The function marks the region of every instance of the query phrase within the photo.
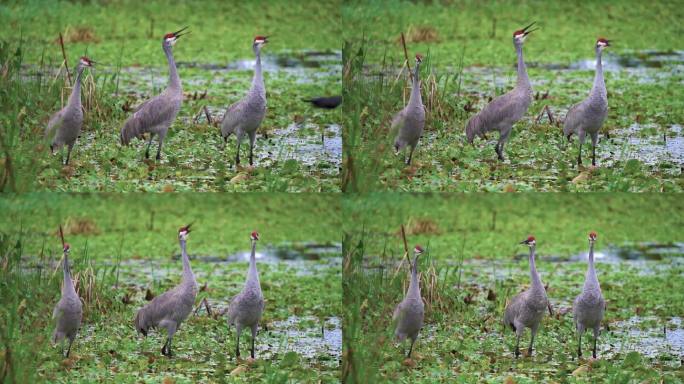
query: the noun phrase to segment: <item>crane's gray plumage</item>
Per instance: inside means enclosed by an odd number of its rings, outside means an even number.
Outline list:
[[[526,69],[523,57],[523,44],[526,36],[537,29],[529,29],[534,23],[513,33],[513,41],[517,55],[517,82],[515,87],[509,92],[494,99],[479,112],[469,120],[466,126],[466,136],[469,143],[473,142],[475,135],[484,138],[487,131],[498,131],[500,135],[495,150],[500,161],[504,160],[503,152],[504,146],[511,132],[513,125],[523,117],[532,101],[533,95],[531,84]]]
[[[72,149],[80,133],[83,122],[83,113],[81,99],[81,81],[83,72],[86,67],[92,67],[93,61],[84,56],[80,58],[79,62],[76,68],[77,76],[76,80],[66,106],[51,116],[45,131],[47,139],[51,141],[50,147],[52,152],[59,149],[66,144],[67,147],[67,157],[64,164],[68,165]]]
[[[63,283],[61,291],[61,298],[53,310],[53,318],[56,319],[56,326],[53,335],[53,343],[57,343],[66,338],[69,342],[68,348],[65,354],[65,358],[69,356],[71,347],[74,341],[82,319],[82,304],[73,284],[71,277],[68,256],[70,248],[68,244],[63,244],[63,251],[64,256],[63,263]]]
[[[581,346],[581,338],[583,333],[588,329],[593,330],[593,357],[596,358],[596,346],[602,320],[605,312],[606,306],[601,290],[594,266],[594,245],[597,236],[595,232],[589,233],[589,241],[590,249],[588,259],[588,267],[583,288],[582,293],[575,298],[573,305],[573,312],[576,329],[578,333],[578,357],[582,357]]]
[[[411,147],[408,159],[405,164],[409,165],[411,163],[412,155],[423,132],[425,121],[425,110],[422,101],[420,88],[419,69],[423,57],[417,53],[416,57],[415,68],[412,84],[412,88],[408,104],[399,112],[393,118],[391,125],[391,132],[397,132],[394,146],[397,153],[407,146]]]
[[[250,328],[252,333],[251,352],[251,357],[254,358],[255,345],[255,341],[258,325],[264,309],[264,300],[260,285],[259,277],[256,265],[256,244],[259,239],[259,234],[255,231],[250,234],[251,242],[251,250],[248,273],[245,284],[241,292],[232,298],[228,310],[228,326],[235,325],[237,333],[236,348],[236,356],[240,357],[239,340],[241,332],[244,328]]]
[[[579,141],[579,151],[577,160],[578,166],[582,164],[581,155],[581,149],[587,134],[591,137],[592,143],[592,165],[596,166],[595,152],[598,139],[598,133],[606,118],[608,107],[607,92],[603,75],[601,56],[603,50],[610,45],[608,39],[598,38],[595,49],[596,53],[596,66],[594,83],[589,95],[586,99],[570,108],[565,118],[563,131],[565,136],[570,139],[573,134],[577,134]]]
[[[190,231],[190,225],[180,228],[178,236],[181,250],[181,255],[183,266],[183,270],[181,283],[172,289],[156,297],[150,302],[138,311],[134,321],[136,330],[146,336],[149,328],[165,328],[167,331],[167,339],[161,350],[163,355],[172,356],[171,347],[173,337],[176,331],[180,328],[181,324],[188,316],[192,310],[198,290],[196,280],[190,264],[186,249],[186,243],[188,235]]]
[[[180,109],[183,97],[181,84],[172,51],[173,46],[180,37],[188,33],[182,33],[187,27],[176,32],[165,35],[162,46],[169,65],[169,83],[166,89],[159,95],[141,104],[133,115],[128,118],[121,130],[120,137],[122,145],[127,145],[135,138],[141,138],[144,133],[150,134],[145,156],[149,159],[149,149],[155,134],[158,138],[158,148],[156,159],[160,160],[163,141],[171,124],[175,119]]]
[[[424,250],[419,246],[414,247],[414,258],[411,267],[411,278],[408,290],[403,300],[396,307],[393,314],[393,320],[396,324],[395,335],[399,341],[404,341],[407,337],[411,339],[411,345],[407,357],[410,357],[412,350],[414,344],[422,327],[424,318],[424,304],[421,296],[417,268],[417,261],[418,257]]]
[[[239,152],[241,142],[247,134],[250,141],[250,148],[249,163],[253,166],[253,149],[257,130],[265,116],[266,110],[266,93],[263,79],[260,54],[262,46],[268,42],[268,38],[263,36],[256,36],[253,43],[253,49],[256,56],[256,63],[251,87],[247,94],[244,98],[228,107],[221,124],[221,133],[224,140],[224,146],[231,134],[236,134],[237,140],[237,145],[235,161],[237,166],[240,161]]]
[[[512,299],[505,309],[504,320],[504,324],[511,327],[516,333],[516,341],[515,354],[516,358],[520,355],[519,346],[520,340],[525,328],[531,328],[531,336],[528,354],[532,354],[534,340],[539,326],[547,308],[551,311],[544,286],[536,269],[535,258],[536,240],[531,236],[520,244],[528,244],[530,249],[529,258],[529,264],[531,285],[528,289],[512,298]]]

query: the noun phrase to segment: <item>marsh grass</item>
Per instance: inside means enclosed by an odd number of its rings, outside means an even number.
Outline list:
[[[557,31],[541,30],[526,43],[525,56],[535,96],[526,116],[515,126],[506,150],[507,162],[496,162],[493,147],[497,134],[490,135],[488,140],[477,140],[472,146],[466,143],[464,131],[467,120],[494,98],[511,89],[515,83],[514,54],[508,34],[484,35],[480,27],[464,35],[463,27],[494,19],[495,29],[502,21],[492,15],[498,9],[507,9],[512,5],[498,2],[487,5],[458,2],[431,5],[397,1],[391,6],[382,8],[378,2],[363,4],[348,3],[343,6],[343,20],[358,27],[346,32],[344,46],[345,138],[343,190],[352,192],[389,191],[629,191],[676,192],[682,189],[680,165],[677,160],[649,161],[648,156],[638,152],[641,144],[627,144],[635,134],[623,131],[635,123],[656,128],[638,128],[636,135],[642,140],[662,146],[662,137],[681,136],[676,129],[684,117],[678,102],[682,97],[677,61],[654,68],[620,69],[605,74],[609,95],[609,115],[603,127],[597,153],[598,169],[578,168],[572,163],[577,154],[576,140],[569,144],[562,136],[562,120],[568,108],[586,97],[593,79],[593,70],[565,70],[571,61],[592,57],[590,37],[584,46],[579,40],[563,38],[562,49],[548,50],[561,44],[552,37]],[[393,153],[392,142],[396,134],[389,129],[392,116],[404,107],[410,87],[400,35],[417,29],[450,30],[436,34],[442,36],[455,34],[460,38],[440,39],[408,39],[407,52],[428,52],[421,72],[423,101],[426,108],[426,128],[414,155],[415,164],[406,168]],[[646,54],[637,49],[649,49],[641,38],[629,38],[606,54],[618,57],[640,57]],[[557,20],[562,3],[555,3],[543,12],[558,30],[570,27],[574,21],[569,19]],[[679,45],[669,35],[655,44],[670,53]],[[519,14],[525,14],[542,5],[534,2],[521,7]],[[633,14],[621,4],[607,12]],[[379,25],[373,21],[381,15],[389,20]],[[669,5],[662,4],[658,12],[670,12]],[[583,12],[588,6],[577,6],[572,12]],[[638,23],[655,23],[656,19],[648,18]],[[445,20],[451,17],[460,20],[460,24]],[[590,10],[589,18],[597,16]]]
[[[673,196],[595,195],[591,202],[581,196],[547,195],[512,199],[494,196],[468,196],[456,198],[444,195],[405,196],[398,198],[390,192],[346,198],[346,209],[354,220],[345,225],[343,278],[345,318],[343,377],[347,382],[499,382],[507,380],[522,383],[550,381],[567,382],[603,382],[657,380],[674,383],[682,380],[676,353],[661,352],[658,356],[647,357],[641,347],[625,347],[623,343],[632,331],[619,325],[626,319],[642,316],[641,329],[659,330],[682,311],[679,276],[682,272],[681,254],[652,262],[610,262],[599,259],[597,269],[608,307],[606,326],[599,339],[599,360],[576,360],[576,336],[573,330],[571,306],[583,283],[586,266],[585,261],[567,261],[570,256],[586,251],[586,228],[595,228],[600,235],[600,253],[610,244],[654,241],[663,244],[681,241],[681,220],[670,221],[668,212],[679,207]],[[553,306],[554,316],[546,315],[532,357],[513,359],[514,334],[502,326],[501,318],[507,301],[528,286],[529,274],[525,249],[516,243],[530,231],[539,241],[537,266]],[[404,259],[404,245],[397,229],[401,224],[430,220],[442,231],[408,234],[408,244],[427,244],[427,257],[419,262],[421,290],[426,310],[424,326],[414,348],[413,363],[403,361],[407,346],[394,342],[391,317],[394,308],[402,299],[408,284],[408,269]],[[641,211],[639,224],[627,219],[641,202],[648,202],[649,212]],[[529,331],[520,342],[529,343]],[[594,203],[602,207],[597,214]],[[662,223],[653,227],[651,220]],[[678,232],[668,230],[674,225]],[[641,232],[638,227],[651,228]]]
[[[130,382],[134,381],[155,382],[163,380],[229,382],[335,382],[340,378],[336,356],[312,344],[313,357],[292,350],[290,330],[317,335],[326,320],[339,317],[342,303],[339,253],[326,253],[317,260],[259,262],[260,280],[267,301],[257,345],[262,354],[253,365],[230,356],[235,347],[235,331],[228,331],[223,313],[231,297],[242,289],[248,264],[244,260],[227,262],[227,255],[248,252],[250,231],[256,229],[263,235],[258,252],[268,252],[274,246],[303,254],[312,243],[323,247],[337,244],[337,197],[318,194],[295,200],[290,194],[267,194],[225,195],[185,194],[177,196],[76,195],[48,193],[8,196],[0,201],[0,209],[17,221],[0,223],[0,375],[2,382],[14,383],[50,381],[70,383],[102,381]],[[171,360],[158,353],[164,336],[155,330],[145,340],[137,335],[132,322],[136,311],[155,296],[178,284],[181,270],[176,232],[179,226],[195,220],[189,246],[191,262],[200,287],[195,306],[201,306],[205,298],[213,310],[211,316],[203,306],[189,317],[174,340],[177,356]],[[83,321],[69,359],[64,359],[50,341],[53,329],[52,310],[59,297],[62,274],[57,227],[63,223],[66,239],[71,245],[70,262],[76,289],[84,304]],[[292,317],[303,319],[287,326],[273,326]],[[191,207],[192,215],[179,214],[178,208]],[[243,350],[248,345],[249,337],[246,332],[241,338]]]
[[[3,153],[0,178],[0,190],[19,192],[41,190],[93,192],[98,191],[255,191],[326,192],[339,191],[338,160],[330,161],[313,156],[313,165],[297,153],[301,141],[317,134],[306,130],[329,131],[328,126],[340,123],[337,114],[312,110],[301,98],[339,93],[339,80],[331,69],[309,59],[303,52],[334,55],[340,47],[331,43],[339,24],[334,21],[340,8],[332,4],[291,4],[284,2],[230,6],[230,24],[220,15],[226,4],[217,1],[183,5],[161,1],[145,3],[144,11],[131,2],[120,1],[106,4],[72,4],[64,1],[44,4],[18,2],[6,4],[0,18],[4,24],[22,30],[20,38],[0,42],[0,59],[2,63],[2,92],[0,149]],[[265,73],[269,100],[267,115],[259,131],[257,168],[235,167],[233,163],[235,147],[234,136],[224,151],[217,124],[226,107],[239,99],[249,88],[252,70],[226,70],[229,64],[254,57],[249,43],[255,34],[271,34],[272,40],[265,53],[281,59],[286,67],[293,62],[307,62],[300,72],[285,70]],[[160,48],[160,38],[170,24],[176,30],[178,21],[160,23],[160,19],[176,19],[181,14],[193,33],[174,49],[185,92],[183,106],[167,137],[161,162],[143,161],[143,141],[134,141],[130,147],[121,147],[118,134],[124,121],[141,102],[159,93],[166,85],[166,64]],[[63,62],[65,56],[72,72],[74,61],[84,53],[100,63],[92,70],[86,70],[82,91],[84,126],[72,154],[73,165],[62,167],[57,156],[51,156],[43,136],[48,117],[66,103],[72,85]],[[287,138],[275,133],[294,123],[299,124]],[[296,144],[287,144],[292,135],[300,139]],[[64,56],[60,45],[60,33],[64,38]],[[296,18],[307,19],[294,28]],[[267,17],[268,24],[253,23]]]
[[[35,382],[37,378],[37,367],[45,362],[44,356],[37,358],[36,352],[53,350],[50,344],[53,328],[52,309],[59,297],[62,281],[62,258],[56,257],[41,252],[40,259],[28,265],[23,257],[25,251],[22,234],[12,235],[2,232],[0,243],[0,269],[2,293],[0,297],[2,308],[0,312],[0,325],[3,363],[0,367],[0,377],[5,382]],[[71,265],[75,288],[83,303],[83,323],[101,321],[115,306],[115,292],[108,288],[116,272],[116,268],[97,270],[88,256],[86,248],[83,255],[73,255]]]

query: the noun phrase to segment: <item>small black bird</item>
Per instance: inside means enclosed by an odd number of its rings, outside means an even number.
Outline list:
[[[342,96],[332,96],[328,97],[321,97],[309,99],[301,99],[306,102],[310,102],[314,106],[320,108],[329,109],[333,109],[340,105],[342,101]]]

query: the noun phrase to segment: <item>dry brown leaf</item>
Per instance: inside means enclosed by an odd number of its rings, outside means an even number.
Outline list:
[[[241,374],[247,371],[247,366],[245,365],[239,365],[239,366],[232,370],[230,373],[231,376],[236,376]]]
[[[578,376],[588,372],[589,369],[587,365],[581,365],[581,366],[575,369],[572,373],[573,376]]]
[[[414,368],[416,367],[416,363],[413,359],[409,358],[407,358],[401,363],[405,366],[409,368]]]
[[[247,173],[241,172],[240,172],[229,181],[232,183],[238,183],[249,179],[249,175]]]

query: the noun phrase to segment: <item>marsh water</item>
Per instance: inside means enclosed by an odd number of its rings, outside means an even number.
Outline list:
[[[272,320],[260,327],[256,352],[265,359],[280,358],[293,351],[301,361],[333,368],[339,366],[342,349],[342,338],[341,324],[337,314],[309,315],[291,315],[281,320]],[[262,284],[279,284],[288,282],[267,281],[270,273],[286,273],[296,280],[299,275],[311,275],[339,271],[341,263],[341,245],[332,243],[299,243],[266,246],[255,254],[261,277]],[[180,271],[180,255],[174,255],[171,262],[157,259],[149,260],[132,260],[122,261],[119,266],[121,282],[129,287],[134,286],[141,292],[150,287],[155,287],[155,281],[177,281]],[[199,285],[207,282],[210,287],[226,280],[228,271],[222,271],[226,266],[238,264],[243,267],[245,276],[250,253],[247,250],[224,256],[189,256]],[[214,313],[225,313],[229,304],[230,297],[215,297],[211,295],[207,298]],[[235,295],[238,291],[245,278],[237,271],[238,281],[229,282]],[[199,304],[197,316],[208,316],[204,307]],[[268,312],[269,302],[277,301],[278,297],[266,297]],[[248,331],[243,334],[243,340],[247,340]],[[225,323],[225,317],[220,317],[218,321]],[[235,276],[234,270],[229,276]],[[234,329],[231,334],[234,338]]]
[[[338,124],[322,124],[318,122],[313,108],[309,108],[310,114],[303,117],[303,121],[293,122],[258,135],[259,144],[256,149],[255,155],[263,166],[271,166],[273,162],[291,160],[303,163],[307,167],[316,167],[328,173],[338,174],[341,161],[341,133]],[[341,74],[341,51],[324,52],[312,51],[296,52],[264,55],[262,61],[267,93],[273,92],[290,96],[293,102],[304,103],[301,99],[315,97],[324,95],[305,95],[297,88],[297,84],[329,84],[331,94],[337,94],[340,90],[335,85]],[[178,61],[179,70],[184,71],[182,79],[186,97],[206,98],[206,105],[213,122],[220,122],[227,107],[247,92],[247,88],[239,89],[235,81],[235,73],[243,75],[246,70],[250,77],[255,65],[255,59],[242,59],[223,65],[207,64]],[[122,69],[119,77],[120,91],[141,100],[164,89],[168,81],[167,69],[163,67],[128,67]],[[186,116],[182,118],[187,124],[191,121],[207,122],[207,118],[203,110],[198,110],[191,116]],[[270,113],[285,113],[289,115],[289,111],[269,106]],[[225,101],[225,94],[231,94],[230,100]],[[331,110],[324,112],[336,116]]]
[[[654,363],[671,368],[679,368],[684,361],[684,326],[681,316],[660,316],[642,311],[638,305],[630,308],[614,307],[621,305],[608,300],[608,306],[598,345],[599,358],[625,357],[629,352],[637,352]],[[627,291],[633,296],[639,295],[640,276],[655,278],[662,275],[684,270],[684,243],[678,242],[671,243],[643,242],[630,244],[610,245],[595,252],[597,273],[604,290],[616,287],[628,287]],[[445,270],[451,270],[450,279],[455,280],[454,274],[459,276],[456,282],[446,287],[448,291],[441,294],[460,295],[466,291],[470,305],[490,307],[486,303],[504,294],[511,296],[519,290],[503,291],[501,287],[504,283],[520,287],[526,286],[529,279],[527,253],[520,253],[509,259],[472,258],[460,261],[456,258],[445,260],[432,260],[424,265],[437,269],[437,279],[448,274]],[[561,257],[553,255],[537,254],[537,265],[543,281],[549,289],[572,292],[572,298],[581,291],[588,254],[583,252],[578,254]],[[402,278],[406,264],[398,261],[379,263],[377,258],[372,258],[365,265],[365,273],[372,275],[381,274],[388,278]],[[555,293],[550,293],[549,297],[554,313],[553,319],[545,321],[560,321],[572,332],[572,299],[558,299]],[[439,343],[443,333],[443,325],[427,320],[422,338],[427,338],[429,343]],[[488,338],[505,340],[506,334],[499,326],[489,330]],[[499,314],[487,314],[488,310],[481,307],[480,316],[499,316]],[[684,272],[675,273],[676,278],[684,278]],[[573,346],[575,341],[565,340]],[[634,297],[627,297],[628,302]],[[429,279],[424,275],[421,279]]]

